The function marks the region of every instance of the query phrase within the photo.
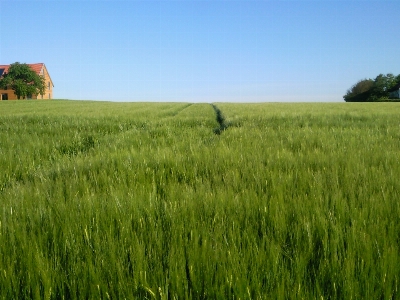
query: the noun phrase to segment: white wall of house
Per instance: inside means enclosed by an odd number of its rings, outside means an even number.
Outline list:
[[[399,89],[390,93],[390,97],[393,98],[400,98],[400,87]]]

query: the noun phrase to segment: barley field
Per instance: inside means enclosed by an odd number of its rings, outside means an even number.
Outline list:
[[[54,100],[50,101],[0,101],[0,299],[400,299],[400,103],[268,103],[258,104],[122,103]]]

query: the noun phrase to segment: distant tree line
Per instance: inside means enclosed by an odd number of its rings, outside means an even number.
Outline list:
[[[374,80],[370,79],[364,79],[359,81],[350,88],[343,97],[346,102],[373,102],[390,101],[390,93],[394,88],[400,84],[400,75],[395,76],[392,74],[383,75],[385,74],[379,74]],[[396,100],[400,101],[399,99]]]

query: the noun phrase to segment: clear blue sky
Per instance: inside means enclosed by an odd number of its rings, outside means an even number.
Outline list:
[[[343,101],[342,96],[351,85],[363,78],[374,78],[381,73],[400,74],[400,1],[366,1],[358,0],[328,1],[324,0],[312,1],[190,1],[46,0],[0,0],[0,64],[9,64],[17,61],[29,63],[45,62],[55,85],[54,98],[126,101],[250,102],[267,101]]]

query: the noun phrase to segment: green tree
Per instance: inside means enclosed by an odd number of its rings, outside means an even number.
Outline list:
[[[8,71],[0,80],[0,88],[11,88],[14,92],[18,99],[33,95],[43,95],[45,91],[45,78],[35,73],[27,64],[17,62],[10,65]]]
[[[361,80],[351,87],[343,97],[346,102],[371,102],[384,101],[389,99],[389,91],[399,83],[400,83],[400,75],[396,76],[390,73],[385,75],[380,73],[374,80],[368,79]]]
[[[355,84],[349,89],[347,91],[346,95],[344,96],[343,97],[346,102],[361,102],[366,101],[366,100],[369,96],[369,92],[372,87],[373,87],[374,83],[375,82],[371,79],[364,79],[359,81]]]
[[[389,90],[396,85],[396,77],[392,74],[383,75],[385,74],[380,74],[375,78],[373,87],[371,88],[371,92],[370,101],[374,102],[375,101],[381,101],[389,98]]]
[[[394,85],[400,84],[400,74],[395,77],[396,84]]]
[[[392,88],[393,88],[400,84],[400,74],[396,76],[394,81],[395,81],[393,84]]]

